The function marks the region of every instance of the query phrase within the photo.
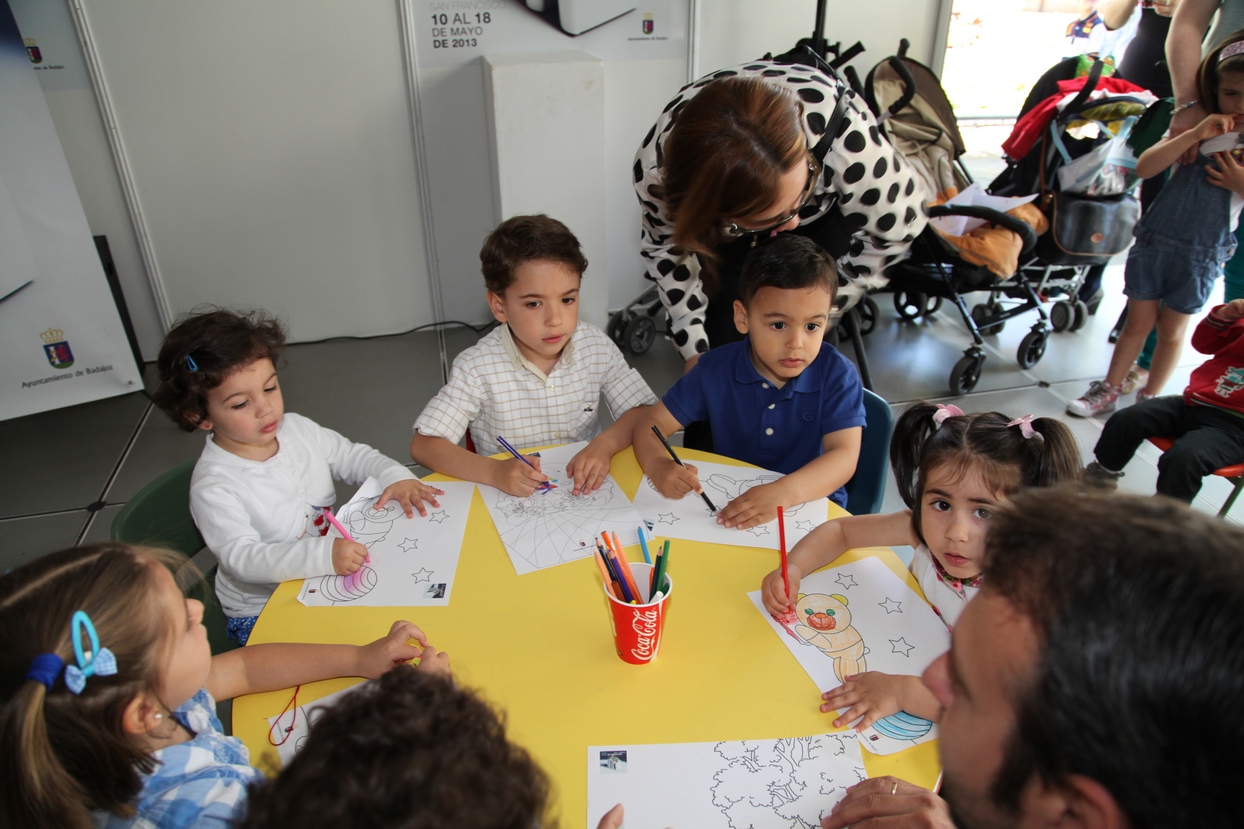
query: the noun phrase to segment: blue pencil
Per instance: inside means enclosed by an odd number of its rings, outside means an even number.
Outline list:
[[[641,526],[638,531],[638,535],[645,563],[652,564],[648,548],[647,546],[643,527]]]

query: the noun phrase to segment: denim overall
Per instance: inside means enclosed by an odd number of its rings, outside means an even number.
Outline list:
[[[1144,213],[1134,229],[1136,241],[1129,253],[1125,274],[1125,294],[1130,298],[1140,300],[1161,300],[1175,312],[1197,314],[1208,299],[1223,263],[1235,253],[1235,238],[1230,225],[1231,191],[1208,183],[1206,169],[1213,160],[1199,154],[1194,164],[1177,166],[1151,207]]]

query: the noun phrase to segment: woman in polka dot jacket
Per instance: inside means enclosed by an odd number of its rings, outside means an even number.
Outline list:
[[[741,260],[759,238],[789,230],[814,239],[846,266],[847,283],[839,295],[862,292],[858,284],[902,256],[927,221],[921,206],[926,194],[880,130],[865,102],[841,82],[812,67],[777,58],[715,72],[682,89],[647,134],[634,160],[634,183],[642,208],[641,250],[649,278],[656,282],[670,317],[676,346],[690,367],[710,347],[741,339],[733,325],[732,308]],[[825,137],[842,95],[841,120],[834,138]]]

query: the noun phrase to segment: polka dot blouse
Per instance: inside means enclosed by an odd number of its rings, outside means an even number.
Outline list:
[[[634,161],[633,180],[642,209],[641,246],[647,277],[657,283],[662,301],[670,313],[675,343],[684,359],[709,349],[703,325],[706,297],[701,283],[699,255],[671,245],[672,226],[664,201],[656,196],[663,183],[662,163],[664,144],[679,109],[709,82],[728,77],[759,77],[770,83],[789,86],[802,101],[804,129],[809,147],[815,146],[824,133],[841,93],[849,95],[839,134],[825,158],[821,180],[816,183],[811,200],[799,213],[801,226],[817,220],[828,212],[836,199],[847,221],[857,227],[846,260],[855,274],[846,274],[849,285],[840,293],[863,293],[862,281],[875,285],[885,266],[904,256],[912,239],[923,229],[926,221],[922,208],[923,194],[914,175],[880,131],[866,103],[843,84],[808,66],[761,60],[713,73],[683,88],[667,106],[640,146]]]

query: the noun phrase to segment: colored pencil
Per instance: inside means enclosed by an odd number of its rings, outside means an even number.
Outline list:
[[[638,535],[641,548],[645,563],[651,564],[652,562],[646,542],[644,531],[644,529],[641,525],[638,530]]]
[[[659,591],[664,591],[664,581],[665,575],[668,569],[668,564],[670,553],[670,541],[667,539],[664,543],[664,547],[662,552],[659,557],[659,569],[656,573],[656,580],[653,586]]]
[[[497,440],[500,445],[514,457],[518,459],[535,471],[540,472],[525,456],[520,453],[507,441],[500,436],[497,436]],[[536,489],[547,489],[549,485],[547,481],[540,484]]]
[[[636,598],[624,576],[620,563],[605,550],[604,554],[609,567],[619,587],[624,601],[628,603],[635,603]]]
[[[789,603],[790,599],[790,591],[787,571],[788,557],[784,525],[784,514],[782,506],[778,506],[777,511],[780,545],[780,563],[786,601]]]
[[[618,594],[614,589],[612,582],[612,578],[603,560],[599,554],[599,550],[593,551],[593,557],[601,573],[605,588],[615,599],[619,598]]]
[[[685,465],[677,455],[657,426],[653,424],[652,429],[670,456],[677,464],[685,469]],[[718,511],[714,504],[701,489],[700,496],[713,514]]]
[[[613,551],[616,557],[615,563],[636,601],[643,601],[636,581],[630,569],[629,564],[619,540],[615,533],[611,539],[608,532],[602,533],[608,543],[607,546]]]
[[[657,580],[657,575],[662,565],[663,557],[663,553],[659,547],[658,552],[656,556],[654,565],[650,574],[649,597],[654,596],[658,591]]]
[[[603,546],[599,537],[595,537],[596,549],[605,568],[612,585],[614,596],[621,601],[625,601],[621,583],[612,559],[605,546]]]

